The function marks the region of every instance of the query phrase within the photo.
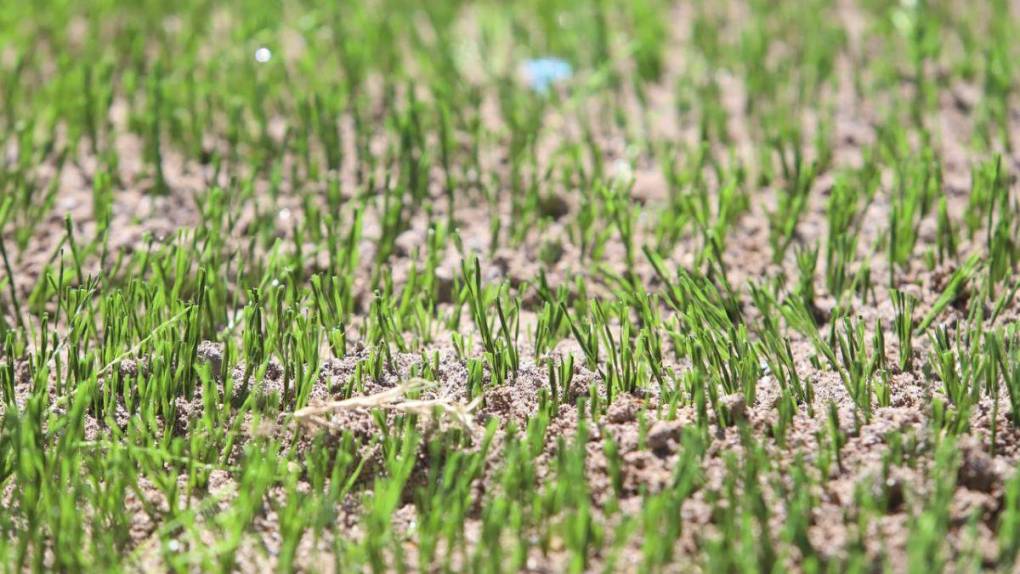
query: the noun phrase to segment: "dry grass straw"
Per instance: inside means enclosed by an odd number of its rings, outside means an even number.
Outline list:
[[[430,388],[435,384],[420,378],[413,378],[397,386],[374,394],[350,398],[345,400],[324,402],[311,405],[294,412],[294,418],[298,423],[316,427],[340,430],[334,422],[330,420],[329,415],[346,410],[377,409],[407,414],[414,414],[426,417],[437,417],[456,424],[468,431],[474,431],[476,427],[472,413],[483,397],[478,397],[469,403],[464,403],[448,397],[442,397],[431,399],[409,399],[406,395]]]

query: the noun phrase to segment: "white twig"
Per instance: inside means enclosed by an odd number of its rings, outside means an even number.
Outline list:
[[[350,398],[345,400],[320,403],[302,408],[294,413],[294,417],[297,421],[315,426],[335,427],[326,415],[346,410],[363,409],[379,409],[411,414],[430,416],[437,412],[471,432],[475,427],[472,413],[481,401],[481,396],[467,404],[446,398],[428,399],[406,399],[405,394],[429,387],[432,383],[416,377],[393,388],[370,395]]]

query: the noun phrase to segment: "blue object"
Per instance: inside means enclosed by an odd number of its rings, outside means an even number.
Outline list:
[[[535,92],[546,93],[551,85],[560,81],[568,79],[572,76],[573,72],[572,66],[564,60],[557,58],[539,58],[524,61],[523,67],[528,84]]]

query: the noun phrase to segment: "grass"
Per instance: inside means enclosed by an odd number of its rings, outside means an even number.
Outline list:
[[[3,571],[631,571],[1012,570],[1020,555],[1020,332],[1016,326],[1019,225],[1013,135],[1017,14],[1006,2],[726,2],[646,0],[277,2],[46,2],[0,10],[0,560]],[[553,57],[571,73],[547,86],[526,75],[526,61]]]

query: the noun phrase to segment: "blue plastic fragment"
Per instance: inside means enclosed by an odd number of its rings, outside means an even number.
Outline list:
[[[546,93],[552,84],[568,79],[572,76],[573,72],[572,66],[564,60],[557,58],[548,57],[527,60],[522,64],[528,85],[535,91],[541,93]]]

